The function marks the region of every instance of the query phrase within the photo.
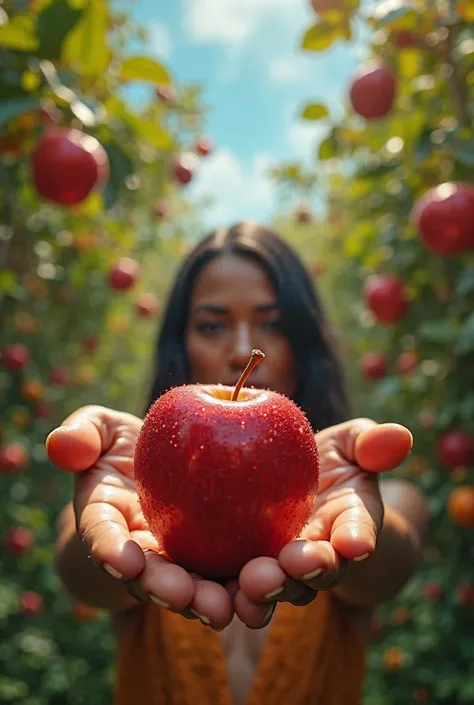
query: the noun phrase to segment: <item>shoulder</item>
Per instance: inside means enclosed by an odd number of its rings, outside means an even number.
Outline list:
[[[401,514],[423,535],[429,520],[429,513],[427,501],[422,491],[409,481],[396,479],[384,479],[380,481],[380,490],[383,502],[386,507],[388,505],[394,508]]]

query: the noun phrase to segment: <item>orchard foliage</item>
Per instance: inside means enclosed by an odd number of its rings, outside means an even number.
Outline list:
[[[296,228],[305,233],[326,272],[319,280],[333,318],[344,333],[342,348],[358,413],[406,424],[414,431],[414,453],[397,474],[417,484],[427,496],[431,520],[421,569],[395,602],[382,608],[372,624],[373,642],[365,705],[405,705],[410,702],[449,705],[474,702],[474,569],[474,208],[472,197],[474,182],[474,2],[466,1],[387,0],[370,5],[351,0],[334,4],[313,0],[314,24],[303,33],[302,50],[316,54],[337,43],[369,37],[365,57],[346,88],[342,118],[331,117],[335,106],[325,105],[316,95],[300,110],[303,120],[324,121],[327,129],[315,156],[315,192],[327,201],[326,220]],[[299,165],[283,165],[274,174],[277,182],[302,198],[306,188]]]
[[[198,87],[177,86],[168,69],[148,53],[146,35],[123,14],[113,14],[106,0],[11,0],[0,7],[0,455],[0,702],[25,705],[96,704],[110,702],[114,642],[106,617],[85,605],[75,603],[60,587],[52,564],[56,518],[72,492],[70,478],[55,471],[46,461],[43,442],[49,430],[82,403],[104,403],[141,414],[151,371],[149,359],[162,299],[170,277],[196,225],[196,217],[185,199],[184,185],[192,179],[198,160],[209,154],[213,145],[199,134],[205,115]]]

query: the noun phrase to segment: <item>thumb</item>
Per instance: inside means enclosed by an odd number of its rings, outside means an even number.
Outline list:
[[[355,461],[363,470],[376,473],[391,470],[399,466],[410,453],[413,445],[413,436],[407,428],[399,424],[393,423],[384,423],[384,424],[369,426],[361,430],[355,439],[354,448]]]
[[[45,443],[46,452],[51,462],[61,470],[74,473],[86,470],[95,464],[101,455],[102,451],[102,439],[98,428],[89,414],[83,410],[72,415],[59,427],[53,430],[48,436]]]

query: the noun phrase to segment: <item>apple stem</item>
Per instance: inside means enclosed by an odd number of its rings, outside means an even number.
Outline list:
[[[251,355],[250,360],[242,373],[234,389],[231,399],[231,401],[237,401],[240,392],[246,381],[251,373],[257,366],[265,357],[265,355],[262,351],[258,349],[253,349]]]

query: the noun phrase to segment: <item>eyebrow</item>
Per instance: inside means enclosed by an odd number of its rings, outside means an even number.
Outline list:
[[[194,310],[196,312],[205,312],[217,314],[225,314],[229,312],[228,308],[212,304],[202,304],[195,307]],[[271,302],[257,306],[256,310],[260,312],[272,311],[279,308],[279,302]]]

